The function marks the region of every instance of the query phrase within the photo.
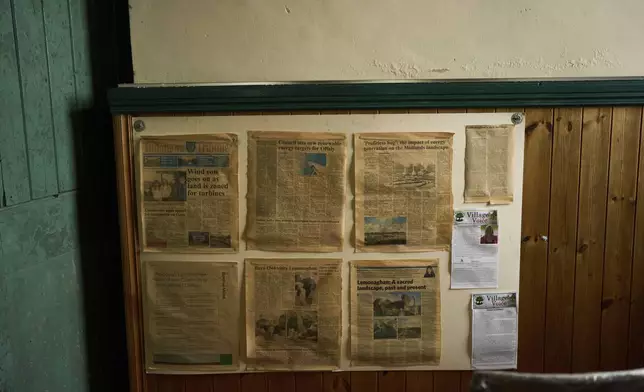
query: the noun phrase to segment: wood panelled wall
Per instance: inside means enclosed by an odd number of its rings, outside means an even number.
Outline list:
[[[644,367],[644,200],[638,205],[637,193],[644,194],[644,154],[641,107],[543,108],[526,110],[526,120],[519,326],[519,372],[580,372]],[[151,392],[292,392],[365,392],[379,391],[416,392],[464,392],[469,390],[471,371],[414,372],[410,371],[383,371],[379,372],[356,372],[268,373],[191,376],[147,375],[147,390]],[[497,108],[498,112],[522,110],[517,108]],[[463,112],[459,110],[441,110],[440,113]],[[495,111],[478,109],[469,112]],[[436,112],[431,109],[413,112]]]

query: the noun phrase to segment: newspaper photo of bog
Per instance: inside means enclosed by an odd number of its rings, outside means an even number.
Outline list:
[[[452,241],[451,276],[451,289],[492,288],[498,288],[499,240],[499,233],[498,214],[497,210],[478,210],[469,209],[465,210],[456,210],[454,214],[454,221]]]
[[[238,173],[237,136],[233,134],[216,134],[141,138],[139,146],[140,153],[137,173],[140,185],[138,194],[140,210],[142,247],[144,251],[199,252],[230,253],[238,250],[239,235],[238,231]]]
[[[246,362],[248,370],[331,370],[339,368],[341,359],[342,311],[342,294],[341,259],[247,259],[245,273],[246,301],[246,341],[247,357]]]
[[[355,234],[356,252],[386,252],[441,251],[449,250],[452,231],[452,133],[375,133],[355,135]]]
[[[514,148],[513,134],[515,129],[513,125],[500,125],[496,126],[484,125],[466,126],[465,177],[464,202],[469,203],[508,204],[513,201],[513,180],[512,176]]]
[[[437,259],[421,260],[373,261],[352,261],[351,266],[351,312],[350,316],[351,346],[351,366],[371,365],[392,366],[423,365],[439,365],[441,356],[441,312],[439,263]]]
[[[341,251],[344,237],[344,208],[346,169],[346,136],[338,133],[281,132],[248,131],[248,178],[246,242],[248,250],[280,251],[327,252]]]
[[[153,372],[195,372],[235,371],[238,367],[239,339],[238,325],[240,302],[238,287],[237,263],[178,261],[148,261],[143,263],[144,291],[145,362],[147,370]]]

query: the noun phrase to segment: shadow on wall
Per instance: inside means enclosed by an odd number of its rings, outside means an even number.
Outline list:
[[[74,143],[78,190],[77,203],[83,300],[85,321],[86,362],[87,376],[90,391],[126,391],[128,387],[127,358],[117,203],[112,125],[106,95],[107,89],[133,80],[129,31],[128,6],[127,0],[106,1],[94,0],[84,0],[86,5],[86,23],[89,35],[89,51],[92,79],[92,99],[79,103],[78,110],[71,114],[74,131]]]

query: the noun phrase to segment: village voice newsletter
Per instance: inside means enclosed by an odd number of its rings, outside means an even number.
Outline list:
[[[499,240],[497,210],[456,210],[454,214],[452,241],[451,289],[498,288]]]
[[[516,369],[517,365],[518,328],[517,295],[517,292],[472,294],[472,369]]]

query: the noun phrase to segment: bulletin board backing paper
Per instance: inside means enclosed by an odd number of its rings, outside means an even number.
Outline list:
[[[524,123],[515,126],[514,151],[514,203],[507,205],[490,207],[498,209],[499,223],[499,289],[450,290],[449,252],[379,253],[355,253],[352,241],[353,225],[353,183],[347,183],[347,196],[345,200],[345,239],[343,252],[317,253],[246,251],[244,238],[240,239],[240,252],[235,254],[141,253],[140,262],[148,260],[223,261],[234,261],[239,263],[239,279],[243,279],[243,260],[249,258],[343,258],[343,321],[342,370],[470,370],[470,293],[475,292],[496,292],[519,291],[519,272],[523,167]],[[440,366],[422,366],[387,368],[375,366],[349,367],[349,313],[351,293],[349,287],[349,262],[353,260],[385,260],[416,259],[425,257],[439,258],[441,273],[441,290],[442,354]],[[235,133],[239,135],[239,202],[240,232],[245,228],[247,181],[247,130],[318,132],[345,132],[350,139],[347,170],[353,170],[353,134],[368,132],[420,132],[441,131],[454,133],[452,181],[454,204],[454,209],[483,207],[483,204],[463,204],[465,136],[465,125],[488,125],[511,124],[511,113],[472,113],[468,114],[407,114],[287,115],[237,116],[135,117],[131,121],[143,120],[145,124],[145,131],[134,133],[134,139],[130,149],[131,155],[135,151],[141,136],[223,133]],[[245,345],[241,342],[240,347],[242,361],[238,372],[244,372],[243,354]],[[240,324],[240,336],[244,337],[242,320]],[[353,178],[352,173],[347,173],[347,178]]]

